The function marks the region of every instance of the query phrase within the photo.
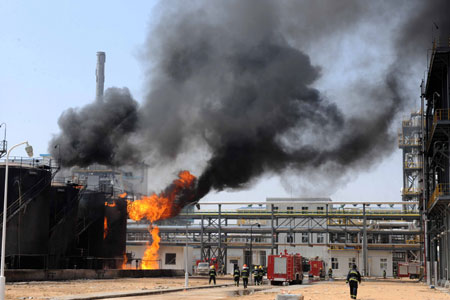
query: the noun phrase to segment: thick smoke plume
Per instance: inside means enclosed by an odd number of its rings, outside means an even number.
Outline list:
[[[75,165],[83,167],[95,163],[107,165],[121,165],[134,162],[139,153],[137,147],[129,142],[131,135],[137,128],[138,120],[137,107],[137,103],[132,97],[128,89],[110,88],[106,90],[104,97],[80,109],[70,109],[64,112],[60,117],[58,123],[62,133],[52,139],[50,149],[53,156],[62,162],[62,166],[73,166]]]
[[[125,164],[138,160],[141,152],[161,161],[171,161],[190,149],[189,144],[206,145],[211,156],[198,180],[196,199],[200,199],[211,190],[243,188],[264,173],[280,173],[286,170],[318,169],[327,166],[339,173],[368,167],[393,149],[395,142],[391,127],[398,113],[407,102],[410,92],[405,91],[403,82],[412,67],[425,60],[426,50],[430,45],[432,21],[438,23],[442,34],[448,27],[448,1],[417,1],[371,2],[363,5],[361,1],[232,1],[200,1],[187,4],[183,1],[163,1],[158,10],[159,18],[149,34],[147,50],[143,56],[144,61],[150,65],[147,97],[140,110],[127,91],[113,90],[106,93],[104,101],[92,105],[79,111],[69,110],[60,119],[61,134],[52,141],[52,145],[59,144],[62,159],[66,165],[87,165],[94,162],[105,164]],[[327,51],[325,42],[328,38],[332,41],[359,26],[377,26],[379,22],[392,18],[390,12],[407,11],[396,16],[402,19],[394,33],[389,36],[395,57],[384,77],[361,80],[354,88],[359,90],[360,98],[354,110],[361,114],[348,114],[332,99],[326,99],[314,86],[326,69],[313,64],[305,49],[315,42]],[[130,134],[142,146],[138,152],[130,140]],[[111,104],[120,105],[112,110]]]

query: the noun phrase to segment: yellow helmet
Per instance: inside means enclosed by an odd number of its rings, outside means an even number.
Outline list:
[[[262,269],[262,266],[259,266],[259,269]]]
[[[210,266],[211,269],[215,269],[215,266],[213,265]]]

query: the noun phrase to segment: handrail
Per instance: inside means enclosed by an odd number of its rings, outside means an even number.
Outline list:
[[[433,193],[430,198],[429,203],[428,201],[427,208],[429,209],[432,207],[439,197],[446,195],[450,196],[450,183],[442,183],[437,185]]]
[[[438,121],[446,120],[450,120],[450,109],[436,109],[435,111],[433,120],[435,124]]]

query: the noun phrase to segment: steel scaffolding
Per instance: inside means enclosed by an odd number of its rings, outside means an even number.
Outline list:
[[[424,186],[423,199],[420,203],[425,229],[425,253],[427,265],[427,284],[443,285],[449,281],[450,257],[450,241],[449,234],[450,218],[449,214],[450,196],[450,162],[449,158],[450,140],[450,83],[449,79],[450,63],[450,45],[440,46],[434,43],[431,56],[426,84],[422,84],[422,107],[426,106],[423,126]]]
[[[419,237],[421,230],[413,226],[420,218],[417,202],[409,202],[414,207],[405,209],[403,202],[379,202],[375,203],[351,202],[326,202],[322,203],[326,209],[313,211],[291,210],[282,211],[276,210],[273,203],[268,202],[252,203],[266,208],[252,211],[251,209],[242,210],[234,208],[224,210],[223,207],[249,205],[249,203],[235,203],[209,203],[201,204],[202,210],[181,213],[178,218],[191,220],[191,225],[160,225],[161,245],[180,246],[186,246],[186,238],[189,245],[200,249],[201,259],[217,258],[219,265],[226,265],[227,255],[227,249],[250,249],[249,237],[252,230],[252,249],[270,249],[271,253],[279,253],[279,246],[293,246],[297,245],[316,246],[326,246],[332,249],[341,249],[348,248],[362,250],[365,262],[365,270],[367,270],[367,250],[384,250],[399,251],[416,253],[420,250]],[[147,230],[148,224],[129,221],[127,245],[142,245],[148,242],[149,236]],[[323,243],[312,243],[310,238],[306,244],[293,241],[281,241],[280,235],[292,235],[297,233],[318,234],[325,234]],[[215,208],[211,210],[203,210],[206,206]],[[260,227],[250,227],[256,223],[260,223]]]

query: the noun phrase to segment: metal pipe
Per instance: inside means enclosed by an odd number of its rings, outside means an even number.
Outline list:
[[[96,79],[96,100],[100,100],[103,96],[104,89],[105,73],[105,63],[106,59],[105,56],[105,52],[97,52],[97,58]]]
[[[367,205],[363,204],[363,270],[364,276],[368,276],[368,271],[367,273],[368,265],[368,257],[367,234],[367,227],[366,210],[366,206]]]

